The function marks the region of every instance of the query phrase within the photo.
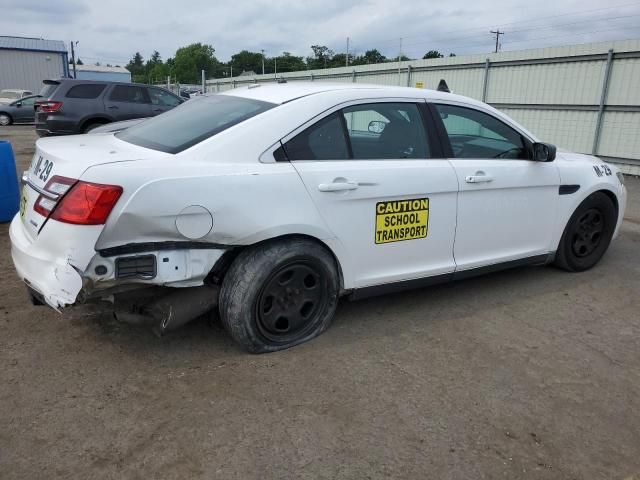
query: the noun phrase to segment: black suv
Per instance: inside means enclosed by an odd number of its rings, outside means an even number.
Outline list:
[[[36,130],[39,136],[61,135],[85,133],[98,126],[117,121],[155,116],[173,108],[183,102],[183,99],[160,87],[139,84],[69,79],[59,79],[57,80],[43,80],[45,85],[40,94],[42,98],[35,103],[36,114],[35,119]]]

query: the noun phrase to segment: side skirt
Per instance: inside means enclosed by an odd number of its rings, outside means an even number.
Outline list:
[[[544,265],[552,262],[555,256],[555,251],[548,254],[544,254],[476,268],[444,274],[421,278],[366,287],[352,290],[348,298],[351,300],[356,300],[408,290],[426,287],[474,277],[486,274],[523,266]]]

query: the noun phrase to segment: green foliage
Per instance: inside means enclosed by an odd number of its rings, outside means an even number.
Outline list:
[[[423,57],[423,59],[442,58],[445,56],[439,52],[435,50],[429,50]]]
[[[199,83],[201,80],[201,70],[204,70],[207,77],[212,77],[218,69],[219,62],[215,56],[215,49],[210,45],[196,43],[183,47],[177,50],[174,58],[173,73],[179,83]]]
[[[387,58],[376,49],[366,51],[364,55],[355,57],[351,60],[350,64],[357,65],[361,65],[381,63],[388,61]]]
[[[243,50],[231,56],[230,64],[228,65],[233,66],[234,75],[238,75],[244,72],[254,71],[257,75],[262,73],[262,65],[263,57],[261,53]],[[266,60],[265,62],[265,71],[266,69]]]

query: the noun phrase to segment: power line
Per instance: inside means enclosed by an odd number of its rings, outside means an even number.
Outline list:
[[[495,31],[491,31],[489,32],[496,35],[495,53],[497,53],[499,49],[499,37],[500,35],[504,35],[505,32],[501,32],[499,29]]]
[[[536,18],[534,21],[530,19],[506,23],[499,23],[498,28],[526,23],[526,24],[538,22],[545,20],[569,16],[577,16],[602,11],[623,8],[640,5],[640,2],[634,2],[634,3],[605,7],[577,12],[572,12],[568,13]],[[481,30],[485,30],[496,26],[496,24],[477,27],[472,27],[465,29],[457,29],[444,32],[439,32],[443,35],[468,31]],[[396,44],[398,37],[389,37],[376,42],[379,45],[388,43],[391,44]],[[403,38],[410,38],[423,37],[423,35],[404,35]],[[544,24],[533,28],[546,28]],[[591,19],[587,19],[583,21],[591,21]]]

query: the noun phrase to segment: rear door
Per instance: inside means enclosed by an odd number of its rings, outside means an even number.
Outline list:
[[[556,163],[537,162],[530,159],[530,142],[521,132],[498,117],[467,105],[434,103],[434,116],[441,124],[443,140],[458,178],[459,186],[457,225],[454,253],[458,271],[525,258],[547,255],[551,249],[552,235],[556,215],[560,177]]]
[[[148,87],[148,91],[151,103],[151,111],[153,116],[166,112],[183,102],[177,97],[162,89],[154,87]]]
[[[336,108],[321,119],[283,140],[285,153],[298,172],[320,213],[345,250],[356,287],[364,287],[452,272],[455,268],[452,252],[455,229],[457,182],[454,170],[446,160],[434,158],[440,156],[424,101],[419,99],[376,100],[355,103]]]
[[[105,108],[105,112],[116,120],[125,120],[152,116],[151,101],[146,88],[134,85],[121,85],[117,84],[112,86],[110,91],[106,93],[104,101]]]

